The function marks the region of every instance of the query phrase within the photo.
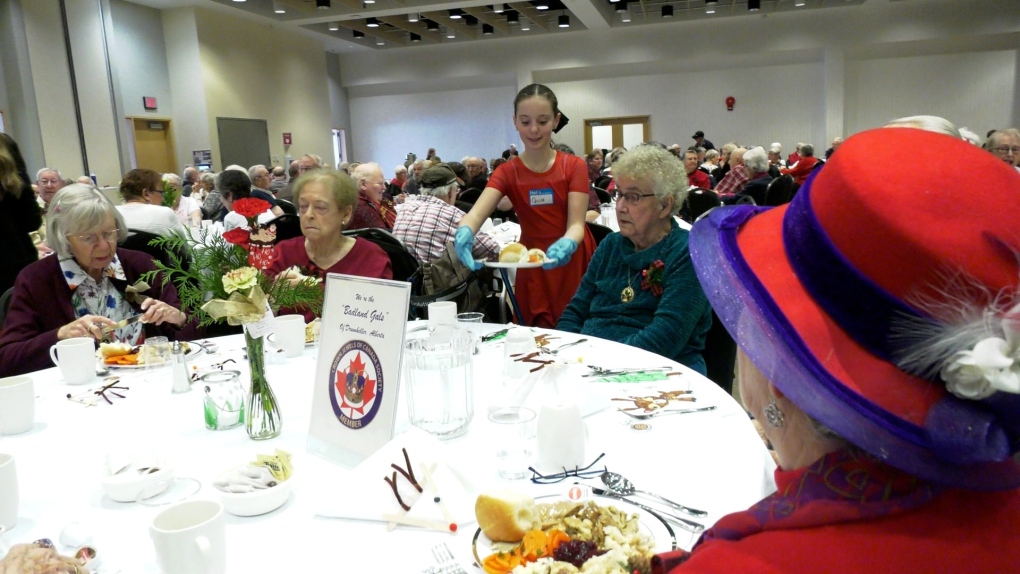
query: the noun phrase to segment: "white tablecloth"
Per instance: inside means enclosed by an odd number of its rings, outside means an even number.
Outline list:
[[[105,496],[99,481],[106,451],[150,445],[166,454],[180,477],[196,478],[203,486],[193,498],[218,498],[210,481],[222,471],[279,448],[292,452],[295,471],[293,496],[280,510],[248,519],[227,514],[228,573],[333,571],[356,572],[419,572],[433,562],[429,548],[444,540],[472,574],[471,541],[477,526],[472,523],[453,535],[402,527],[388,533],[383,523],[315,517],[314,478],[338,472],[336,465],[305,451],[317,348],[308,348],[301,357],[269,363],[267,373],[281,404],[284,430],[279,438],[260,443],[248,439],[243,427],[217,432],[204,429],[200,388],[184,394],[170,394],[170,369],[164,370],[163,381],[146,381],[145,371],[121,371],[130,390],[113,404],[87,407],[65,399],[65,394],[85,389],[64,385],[56,368],[33,374],[37,397],[36,424],[28,434],[0,437],[0,451],[15,456],[21,491],[18,524],[4,536],[9,544],[47,537],[56,541],[63,526],[77,520],[91,532],[102,559],[100,573],[157,573],[153,546],[147,531],[151,520],[162,508],[114,502]],[[682,377],[669,377],[666,387],[689,386],[698,398],[697,406],[718,405],[718,411],[653,419],[649,431],[632,431],[625,416],[610,408],[588,416],[588,460],[605,451],[604,465],[632,479],[637,486],[709,512],[708,525],[727,513],[743,509],[774,490],[772,460],[741,407],[715,384],[679,365]],[[538,495],[562,491],[563,486],[535,486],[527,480],[505,481],[496,475],[494,455],[487,441],[487,410],[502,395],[502,343],[482,343],[474,368],[476,409],[469,433],[446,444],[460,454],[471,456],[491,486],[508,486]],[[591,338],[589,342],[562,352],[567,359],[609,367],[671,364],[659,356],[619,344]],[[615,396],[653,389],[651,384],[591,383],[581,378],[590,391]],[[218,339],[220,359],[233,356],[246,374],[247,364],[241,358],[242,336]],[[398,403],[397,433],[408,427],[403,393]],[[677,528],[678,543],[689,549],[696,538]],[[576,340],[578,336],[559,332],[555,344]],[[198,355],[191,364],[205,365],[214,359]],[[485,325],[477,327],[491,332],[499,326]],[[344,484],[343,488],[358,489],[358,484]],[[577,363],[577,374],[586,368]]]

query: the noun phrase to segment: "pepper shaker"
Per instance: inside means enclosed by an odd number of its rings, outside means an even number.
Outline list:
[[[189,392],[191,388],[183,347],[179,341],[174,341],[172,348],[172,378],[173,384],[172,389],[172,393],[180,393]]]

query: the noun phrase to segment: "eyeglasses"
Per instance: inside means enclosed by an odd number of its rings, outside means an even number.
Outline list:
[[[156,193],[163,194],[165,193],[163,189],[149,189],[151,190],[147,190],[151,193]]]
[[[648,197],[655,196],[654,193],[643,194],[630,192],[626,193],[620,191],[616,191],[613,196],[616,201],[620,201],[621,198],[629,205],[637,205],[643,198]]]
[[[57,185],[62,182],[59,180],[39,180],[37,183],[42,186],[46,186]]]
[[[1005,155],[1011,152],[1015,155],[1020,155],[1020,146],[1009,147],[1007,146],[1002,146],[998,147],[992,148],[994,152],[999,153],[997,154]]]
[[[100,239],[108,243],[115,243],[121,230],[119,229],[114,229],[114,230],[98,233],[92,233],[73,235],[68,235],[67,237],[76,239],[84,244],[92,246],[97,245]]]
[[[599,476],[608,470],[604,465],[601,469],[592,469],[606,454],[601,453],[593,462],[584,467],[576,467],[572,470],[568,470],[564,468],[563,472],[550,475],[542,475],[537,470],[532,467],[527,468],[534,474],[530,480],[536,484],[551,484],[560,482],[570,477],[589,478]]]

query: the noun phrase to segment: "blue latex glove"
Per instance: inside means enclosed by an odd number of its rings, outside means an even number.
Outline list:
[[[543,265],[543,269],[552,269],[567,264],[577,248],[577,243],[571,239],[566,237],[562,237],[555,242],[547,249],[546,254],[547,262]]]
[[[472,251],[475,235],[468,226],[460,226],[456,231],[454,243],[455,249],[459,259],[467,268],[473,271],[480,269],[483,265],[475,260]]]

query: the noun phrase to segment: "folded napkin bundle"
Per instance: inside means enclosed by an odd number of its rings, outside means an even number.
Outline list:
[[[422,465],[428,465],[440,497],[451,517],[460,526],[475,521],[474,506],[477,495],[477,481],[468,477],[470,473],[466,462],[456,461],[446,447],[438,440],[413,426],[404,433],[395,437],[355,468],[348,471],[338,468],[336,473],[320,481],[316,495],[316,514],[324,517],[368,520],[389,522],[386,516],[398,515],[418,520],[447,523],[440,504],[436,502]],[[401,470],[413,477],[422,490],[418,490]],[[395,484],[400,496],[400,501],[387,479]],[[407,511],[400,505],[401,501],[411,508]]]

